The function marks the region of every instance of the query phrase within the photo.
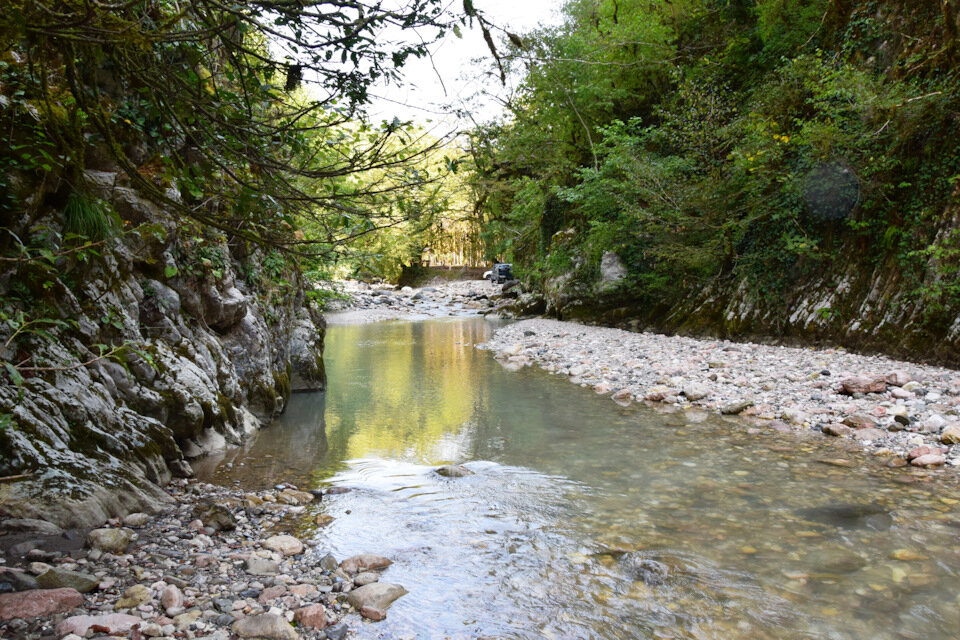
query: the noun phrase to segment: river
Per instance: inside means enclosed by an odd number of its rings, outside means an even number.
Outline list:
[[[773,432],[749,433],[747,424],[697,410],[661,412],[637,405],[626,407],[537,369],[507,370],[475,345],[487,339],[497,323],[479,318],[332,326],[327,333],[325,357],[330,383],[326,393],[295,394],[285,415],[247,446],[196,465],[201,478],[256,489],[286,481],[305,489],[340,485],[353,490],[311,506],[296,526],[298,535],[319,539],[319,549],[340,558],[369,551],[395,560],[382,579],[403,585],[410,593],[391,605],[386,621],[359,625],[361,638],[492,638],[897,639],[960,638],[960,488],[953,473],[885,468],[839,440]],[[440,478],[432,469],[449,462],[464,462],[476,475],[460,478]],[[326,528],[312,524],[319,511],[335,518]]]

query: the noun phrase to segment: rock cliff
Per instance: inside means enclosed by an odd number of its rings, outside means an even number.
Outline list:
[[[323,318],[304,302],[302,275],[279,255],[175,222],[174,218],[141,197],[113,172],[87,172],[86,178],[123,221],[125,230],[88,253],[85,260],[58,261],[56,276],[46,276],[40,291],[18,270],[6,269],[0,279],[0,292],[29,312],[31,305],[47,304],[65,323],[44,336],[31,336],[20,359],[28,356],[36,366],[17,386],[12,379],[0,383],[0,413],[6,416],[0,431],[0,476],[24,476],[0,482],[0,515],[48,519],[63,527],[86,527],[130,511],[153,510],[167,498],[161,486],[171,478],[191,475],[188,459],[241,442],[283,411],[292,391],[324,388]],[[19,222],[34,238],[41,228],[58,231],[49,237],[62,238],[55,215]],[[98,356],[114,348],[112,357]],[[18,309],[4,310],[12,318]],[[23,290],[19,297],[6,295]]]

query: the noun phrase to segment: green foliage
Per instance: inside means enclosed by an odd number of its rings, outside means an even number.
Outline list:
[[[960,97],[960,78],[944,38],[942,13],[928,7],[906,11],[897,3],[881,1],[834,3],[823,0],[764,0],[753,3],[601,2],[568,2],[563,26],[525,34],[512,59],[529,63],[509,120],[479,127],[473,134],[474,194],[486,217],[484,232],[489,248],[536,278],[574,272],[588,283],[598,275],[602,253],[614,250],[630,270],[625,286],[640,298],[658,302],[682,286],[688,290],[719,278],[745,278],[761,298],[779,304],[796,283],[827,268],[853,250],[865,268],[894,263],[903,275],[907,293],[932,313],[958,307],[956,236],[948,232],[959,198],[960,152],[955,133]]]

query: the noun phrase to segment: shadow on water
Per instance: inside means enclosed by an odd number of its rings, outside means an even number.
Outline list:
[[[259,489],[286,480],[306,489],[330,485],[354,489],[310,506],[298,531],[340,557],[365,552],[383,553],[395,561],[383,577],[411,591],[392,606],[385,622],[360,626],[360,637],[649,638],[736,639],[813,638],[826,640],[960,638],[960,548],[955,544],[960,513],[960,491],[953,475],[915,470],[891,470],[834,440],[770,433],[750,437],[741,423],[696,410],[665,413],[635,406],[625,408],[538,370],[507,371],[474,345],[484,340],[494,326],[481,318],[331,327],[327,339],[328,392],[294,396],[285,415],[244,448],[199,463],[196,471],[206,479]],[[443,479],[431,470],[447,462],[464,462],[476,475]],[[326,529],[311,525],[318,512],[335,519]]]

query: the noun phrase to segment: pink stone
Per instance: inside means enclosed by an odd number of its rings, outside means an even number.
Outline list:
[[[287,592],[287,587],[284,585],[277,585],[264,589],[258,597],[258,601],[263,604],[267,603],[279,597]]]
[[[125,634],[131,630],[134,625],[140,625],[143,621],[140,617],[117,613],[95,616],[84,615],[69,617],[56,627],[56,634],[60,637],[73,633],[82,637],[86,634],[87,630],[94,626],[106,630],[107,635]]]
[[[845,379],[841,382],[841,392],[850,395],[857,393],[881,393],[886,390],[887,384],[883,378],[858,376]]]
[[[834,423],[823,427],[823,433],[833,436],[842,437],[855,431],[850,427],[842,424]]]
[[[308,584],[301,584],[299,585],[294,585],[289,588],[290,593],[294,595],[302,597],[313,593],[317,591],[317,589],[314,585]]]
[[[56,589],[40,589],[0,595],[0,619],[5,620],[16,618],[31,618],[65,612],[82,605],[84,601],[82,595],[77,591],[71,588],[58,588]]]
[[[160,602],[164,609],[184,607],[184,596],[178,587],[174,585],[167,585],[162,591],[160,597]]]
[[[373,621],[380,621],[386,618],[386,613],[384,610],[369,606],[363,606],[360,610],[360,615]]]
[[[883,437],[887,434],[880,429],[867,427],[853,431],[852,437],[859,440],[864,440],[875,441]]]
[[[939,455],[945,452],[946,448],[928,445],[922,445],[908,452],[907,457],[908,460],[912,460],[923,456],[932,454]]]
[[[298,609],[294,614],[294,620],[303,626],[315,629],[324,629],[327,625],[326,613],[323,606],[319,604],[314,604]]]
[[[915,466],[932,466],[943,465],[947,459],[941,454],[926,454],[912,459],[911,464]]]

